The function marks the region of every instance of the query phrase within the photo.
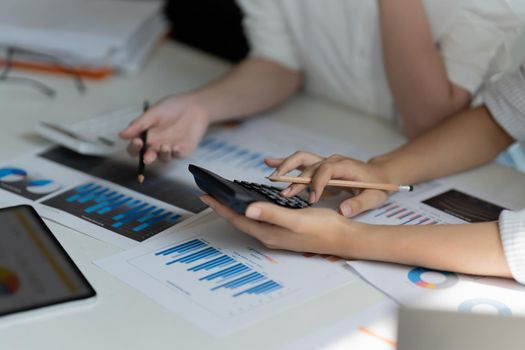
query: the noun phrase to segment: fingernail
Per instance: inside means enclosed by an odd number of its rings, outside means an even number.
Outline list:
[[[313,190],[309,195],[309,201],[311,204],[316,202],[316,194]]]
[[[253,219],[257,219],[259,218],[262,211],[259,207],[249,206],[245,214],[246,216],[247,217]]]
[[[200,197],[199,197],[201,201],[209,206],[210,204],[206,197],[202,196]]]
[[[342,215],[346,217],[351,217],[352,213],[352,210],[350,206],[346,206],[345,204],[345,206],[341,206],[340,210],[341,210]]]
[[[285,196],[289,195],[291,191],[291,187],[287,187],[289,188],[286,188],[280,193]]]

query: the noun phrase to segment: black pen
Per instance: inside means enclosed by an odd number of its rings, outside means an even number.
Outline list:
[[[139,158],[138,172],[137,179],[140,184],[144,183],[145,177],[145,169],[144,156],[147,149],[147,141],[148,131],[146,128],[140,135],[140,137],[142,141],[142,147],[140,151]],[[149,104],[148,101],[144,101],[143,113],[146,113],[149,108]]]

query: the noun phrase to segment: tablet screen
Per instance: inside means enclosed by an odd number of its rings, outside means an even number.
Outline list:
[[[89,298],[95,296],[95,292],[67,254],[34,210],[28,206],[19,206],[10,208],[0,209],[0,316],[80,299]]]

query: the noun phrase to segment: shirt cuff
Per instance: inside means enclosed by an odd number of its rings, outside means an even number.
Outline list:
[[[500,216],[499,224],[501,240],[508,265],[514,279],[520,283],[525,285],[525,210],[516,212],[505,210]]]

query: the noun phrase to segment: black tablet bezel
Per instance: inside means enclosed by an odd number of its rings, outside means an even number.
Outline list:
[[[42,303],[37,303],[6,312],[0,311],[0,321],[2,317],[30,311],[37,310],[44,308],[72,302],[90,299],[96,297],[97,294],[95,290],[69,255],[33,207],[29,205],[18,205],[15,206],[0,208],[0,212],[19,210],[21,209],[26,210],[29,214],[33,216],[35,220],[43,231],[47,234],[50,243],[54,245],[71,268],[75,273],[79,279],[85,286],[88,291],[84,294],[68,298],[58,299],[54,301]]]

